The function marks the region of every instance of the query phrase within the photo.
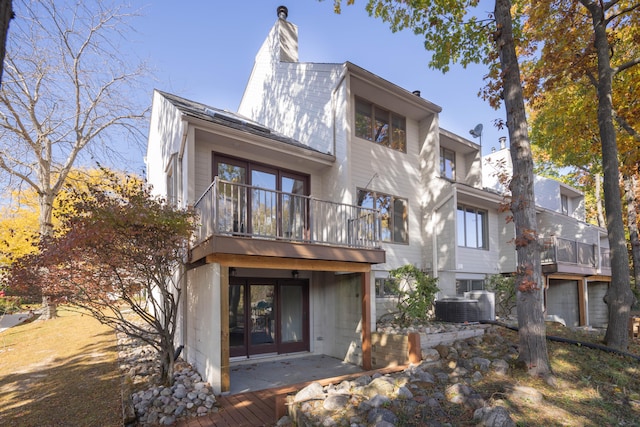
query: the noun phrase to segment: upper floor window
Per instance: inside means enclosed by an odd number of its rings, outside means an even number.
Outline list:
[[[561,206],[562,214],[564,215],[568,215],[569,211],[568,195],[561,195]]]
[[[388,147],[406,153],[406,118],[384,109],[376,105],[364,100],[356,98],[355,127],[356,136]]]
[[[446,148],[442,147],[440,149],[440,168],[441,176],[449,179],[454,180],[455,178],[455,152]]]
[[[174,153],[172,156],[169,164],[166,171],[167,202],[171,205],[175,206],[178,202],[178,171],[177,173],[178,165],[178,161],[177,154]]]
[[[389,195],[368,190],[359,189],[357,197],[358,199],[358,206],[379,210],[381,221],[381,240],[386,242],[401,243],[408,243],[408,201],[405,199]]]
[[[463,205],[459,205],[457,209],[457,234],[458,246],[472,248],[488,249],[488,243],[487,228],[488,230],[487,219],[488,215],[487,211]]]

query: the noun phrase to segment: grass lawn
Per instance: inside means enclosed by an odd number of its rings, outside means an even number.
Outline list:
[[[590,426],[594,427],[613,426],[640,426],[640,360],[577,345],[547,341],[549,358],[557,383],[557,387],[551,387],[539,379],[531,378],[522,370],[515,370],[507,377],[503,378],[487,375],[483,380],[471,386],[494,403],[507,407],[517,426]],[[547,324],[547,335],[603,345],[601,335],[569,329],[555,324]],[[541,402],[522,400],[505,399],[505,392],[517,385],[531,387],[542,393],[545,399]],[[636,338],[630,341],[628,353],[640,356],[640,339]],[[518,343],[517,332],[503,330],[503,336],[513,343]]]
[[[0,426],[122,426],[121,390],[115,334],[113,330],[101,324],[89,316],[69,311],[63,307],[59,307],[59,318],[51,321],[35,321],[17,326],[0,333]]]

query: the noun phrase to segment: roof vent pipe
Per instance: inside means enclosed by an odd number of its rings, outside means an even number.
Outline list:
[[[420,97],[421,95],[421,91],[419,90],[414,90],[412,93],[412,94],[417,96]]]
[[[506,136],[505,138],[504,136],[499,138],[500,148],[501,149],[505,149],[506,147]]]
[[[281,20],[286,20],[288,16],[288,10],[286,6],[285,6],[282,5],[277,8],[277,14],[278,18],[283,19]]]

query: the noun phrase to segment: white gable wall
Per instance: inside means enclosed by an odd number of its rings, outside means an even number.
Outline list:
[[[237,112],[319,151],[334,154],[332,127],[334,121],[333,112],[334,91],[337,87],[343,66],[338,64],[256,63]]]
[[[154,194],[165,196],[167,194],[166,177],[167,168],[171,159],[172,155],[179,155],[185,127],[181,114],[178,109],[158,92],[154,90],[152,105],[152,110],[146,156],[146,172],[148,182],[152,184]]]
[[[560,185],[558,181],[553,180],[539,176],[535,176],[534,182],[534,186],[536,205],[540,207],[558,212],[561,212],[560,189]]]

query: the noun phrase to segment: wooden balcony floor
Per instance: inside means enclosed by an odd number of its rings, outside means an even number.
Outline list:
[[[189,418],[178,422],[176,426],[183,427],[251,427],[274,426],[280,417],[287,414],[284,404],[287,395],[298,391],[314,381],[300,383],[274,388],[218,397],[219,411],[202,417]],[[363,375],[372,375],[376,373],[384,374],[401,371],[407,368],[405,365],[374,370],[315,380],[323,385],[335,384]]]

